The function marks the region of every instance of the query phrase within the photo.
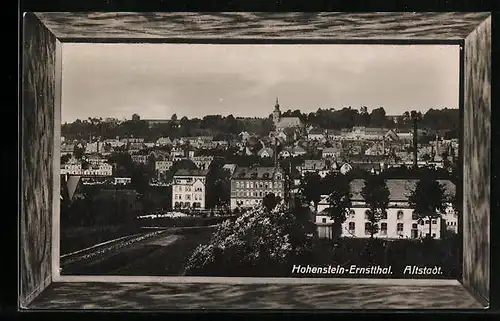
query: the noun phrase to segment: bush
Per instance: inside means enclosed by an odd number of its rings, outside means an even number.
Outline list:
[[[271,211],[261,208],[251,209],[234,220],[227,220],[219,226],[208,244],[198,246],[188,261],[185,272],[186,275],[233,276],[267,276],[282,275],[289,268],[289,264],[309,252],[311,243],[306,240],[304,227],[298,215],[285,207],[283,203]]]

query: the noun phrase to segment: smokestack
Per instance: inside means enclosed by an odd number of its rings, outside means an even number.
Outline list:
[[[417,124],[417,120],[415,117],[413,120],[413,163],[415,170],[417,167],[417,158],[418,152],[417,154],[418,145],[418,141]]]

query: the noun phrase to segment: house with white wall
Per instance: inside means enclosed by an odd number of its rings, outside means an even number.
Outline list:
[[[382,217],[378,223],[378,232],[373,236],[377,238],[398,239],[415,239],[425,237],[429,232],[429,223],[431,236],[436,239],[441,238],[442,224],[447,224],[447,218],[452,222],[456,222],[454,219],[456,216],[450,203],[442,219],[426,218],[419,220],[413,209],[408,202],[408,198],[411,192],[415,187],[417,180],[397,179],[387,179],[386,184],[390,191],[389,204],[386,215]],[[361,194],[364,183],[364,179],[356,179],[350,182],[352,207],[349,209],[349,213],[346,220],[342,225],[341,237],[347,237],[365,238],[370,237],[369,228],[368,214],[369,209]],[[328,205],[327,196],[324,195],[318,207],[318,212],[315,218],[315,222],[318,228],[318,233],[320,237],[331,238],[333,234],[332,227],[333,221],[329,216],[327,212]],[[455,186],[450,180],[440,180],[439,183],[443,184],[448,197],[455,194]]]

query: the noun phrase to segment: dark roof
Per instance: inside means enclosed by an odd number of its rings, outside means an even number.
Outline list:
[[[208,174],[208,170],[198,169],[180,169],[175,172],[174,176],[205,176]]]
[[[390,192],[389,201],[408,201],[408,197],[415,186],[418,180],[414,179],[387,179],[386,182],[388,188]],[[363,199],[361,191],[364,186],[365,180],[361,179],[354,179],[350,184],[351,192],[353,201],[362,201]],[[439,183],[444,185],[447,195],[455,195],[455,184],[448,180],[438,180]]]
[[[326,131],[320,128],[314,128],[308,133],[311,134],[324,134],[325,132]]]
[[[350,155],[346,157],[347,162],[360,163],[378,163],[386,160],[389,157],[386,155],[368,155],[361,154],[357,155]]]
[[[388,131],[390,129],[384,128],[364,128],[364,131],[367,132],[376,132],[376,133],[380,132],[384,132],[384,133]]]
[[[274,167],[251,167],[253,168],[245,167],[238,167],[234,172],[232,176],[233,179],[272,179],[277,171],[283,174],[282,170]]]

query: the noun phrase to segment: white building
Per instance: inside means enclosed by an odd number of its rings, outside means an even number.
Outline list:
[[[89,164],[88,168],[83,168],[82,162],[75,159],[70,159],[67,163],[62,166],[61,170],[61,174],[75,175],[88,176],[113,176],[113,165],[106,163],[93,164]]]
[[[183,208],[204,209],[206,200],[206,176],[208,172],[207,170],[191,169],[180,169],[174,174],[172,186],[172,204],[173,208]]]
[[[168,146],[172,145],[172,142],[170,138],[168,137],[161,137],[156,141],[156,145],[159,146]]]
[[[98,142],[88,143],[86,144],[85,149],[85,154],[88,154],[99,153],[102,143]]]
[[[131,155],[132,162],[138,164],[147,164],[148,160],[148,155],[144,155],[136,154],[135,155]]]
[[[115,177],[113,181],[113,184],[116,185],[127,185],[131,183],[131,178],[129,177]]]
[[[209,168],[212,163],[214,159],[214,157],[212,156],[194,156],[190,157],[190,159],[197,167],[198,169],[202,169],[204,170]]]
[[[273,148],[265,147],[258,151],[257,155],[262,158],[272,158],[274,154]]]
[[[408,197],[415,186],[417,180],[389,179],[386,182],[390,192],[389,200],[390,201],[386,216],[381,218],[377,224],[379,231],[373,236],[378,238],[397,239],[405,238],[412,239],[424,237],[429,234],[429,223],[431,226],[431,236],[436,239],[440,239],[441,233],[442,223],[446,224],[446,217],[456,217],[451,204],[447,210],[447,214],[443,216],[443,219],[433,219],[427,218],[419,220],[408,203]],[[361,194],[361,191],[364,185],[364,180],[360,179],[356,179],[351,182],[352,206],[346,221],[342,225],[342,237],[350,237],[365,238],[370,237],[368,215],[368,209]],[[328,208],[327,196],[325,195],[319,205],[315,221],[318,227],[318,232],[321,237],[331,238],[332,234],[331,226],[333,222],[327,214],[326,209]],[[451,182],[443,179],[440,183],[444,185],[448,194],[452,196],[455,192],[455,185]]]
[[[322,154],[322,158],[327,159],[335,159],[341,156],[342,151],[341,148],[337,147],[328,147],[323,149]]]
[[[162,160],[160,161],[156,161],[155,164],[155,171],[160,172],[167,172],[173,165],[173,161],[169,160]]]

